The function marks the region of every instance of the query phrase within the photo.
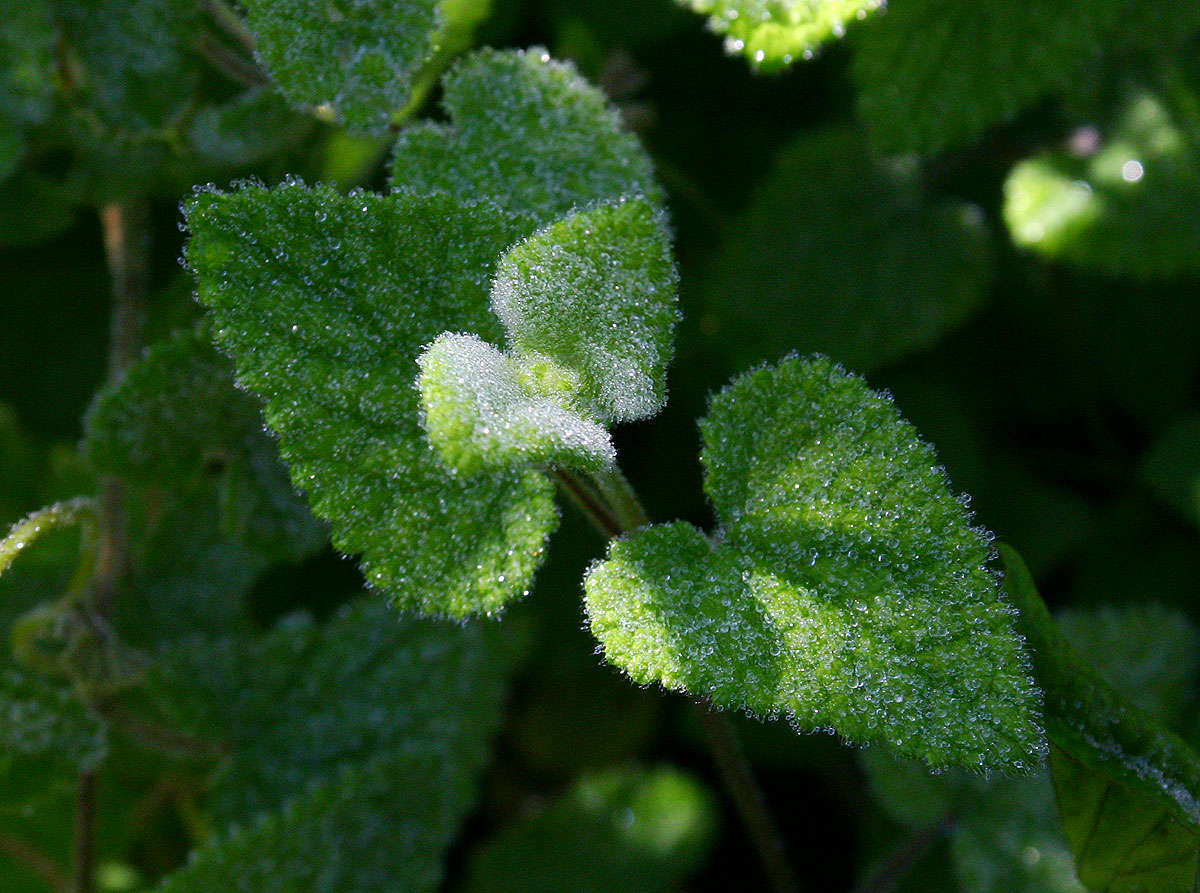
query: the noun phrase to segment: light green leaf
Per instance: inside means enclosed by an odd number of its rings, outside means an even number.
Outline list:
[[[327,533],[291,488],[278,459],[277,446],[262,429],[261,411],[255,399],[235,387],[230,361],[216,352],[205,332],[184,331],[153,347],[115,385],[109,385],[96,396],[86,418],[84,449],[98,472],[118,475],[130,482],[159,486],[176,495],[214,487],[221,498],[221,525],[228,534],[272,558],[298,560],[323,545]]]
[[[245,2],[248,20],[257,40],[257,51],[277,85],[294,105],[330,106],[351,129],[377,132],[386,129],[392,114],[407,104],[413,76],[434,51],[433,40],[441,20],[437,0],[249,0]]]
[[[1056,628],[1024,564],[1013,549],[1000,546],[1006,569],[1005,587],[1020,610],[1020,629],[1029,641],[1038,677],[1046,696],[1046,725],[1052,745],[1050,764],[1064,830],[1072,846],[1080,878],[1089,888],[1170,891],[1192,891],[1200,864],[1200,759],[1183,741],[1128,702],[1090,668]]]
[[[831,39],[843,37],[847,24],[863,19],[886,4],[883,0],[678,0],[697,12],[709,16],[709,25],[716,32],[724,35],[727,52],[744,54],[759,71],[775,71],[801,58],[811,58],[820,45]]]
[[[266,423],[280,435],[280,449],[295,484],[308,494],[314,513],[333,522],[334,544],[347,553],[361,553],[367,582],[390,593],[401,607],[460,616],[477,611],[494,611],[528,587],[557,518],[549,480],[531,469],[499,470],[466,478],[451,476],[429,447],[420,425],[416,356],[443,330],[472,331],[497,342],[501,327],[486,309],[492,263],[509,242],[512,222],[488,202],[466,202],[450,196],[339,194],[331,188],[289,183],[273,190],[252,186],[234,194],[203,193],[191,201],[186,213],[193,236],[186,253],[199,282],[199,299],[213,309],[215,340],[235,358],[240,382],[264,398]]]
[[[486,196],[509,214],[504,248],[577,208],[639,194],[656,206],[663,196],[653,179],[650,161],[633,136],[623,131],[618,113],[607,104],[602,93],[579,76],[570,64],[551,60],[548,53],[535,49],[524,52],[484,50],[465,58],[445,78],[443,103],[451,123],[428,123],[404,129],[398,140],[392,166],[392,186],[417,193],[443,192],[456,196]],[[538,222],[529,226],[528,214]]]
[[[1015,243],[1048,259],[1107,274],[1158,278],[1200,270],[1200,177],[1200,133],[1187,133],[1181,128],[1179,118],[1161,98],[1143,93],[1133,98],[1100,149],[1087,158],[1062,151],[1044,152],[1015,166],[1006,182],[1004,215]]]
[[[505,325],[510,347],[524,357],[545,357],[577,376],[576,394],[588,413],[604,421],[628,421],[654,415],[666,401],[666,374],[673,347],[673,328],[678,314],[675,305],[678,279],[663,216],[644,200],[634,199],[579,212],[556,222],[508,251],[500,260],[491,294],[492,308]]]
[[[210,802],[219,825],[238,823],[199,849],[188,866],[164,883],[162,890],[434,889],[441,878],[441,855],[471,803],[475,779],[501,714],[503,678],[510,658],[492,629],[411,619],[399,620],[377,599],[360,599],[323,627],[291,618],[257,643],[235,640],[197,640],[163,653],[160,673],[152,682],[178,727],[202,737],[225,741],[231,752],[215,777]]]
[[[1170,426],[1144,457],[1140,465],[1140,475],[1164,502],[1177,508],[1183,516],[1200,526],[1200,415],[1184,415]]]
[[[599,471],[614,464],[616,454],[607,431],[600,425],[560,405],[553,392],[541,395],[527,387],[521,365],[474,335],[446,334],[441,335],[417,360],[422,370],[418,380],[424,406],[424,424],[430,440],[448,466],[470,476],[485,468],[528,465],[564,465]]]
[[[889,5],[886,15],[877,16],[857,32],[853,73],[859,88],[859,111],[880,148],[887,153],[916,152],[931,153],[976,139],[988,128],[1011,117],[1046,94],[1070,86],[1104,50],[1139,42],[1161,53],[1163,40],[1177,40],[1198,24],[1198,10],[1192,6],[1149,0],[1031,0],[1022,5],[1019,17],[1005,0],[980,0],[969,4],[952,0],[909,0]]]
[[[882,741],[931,765],[1030,771],[1042,755],[1037,692],[1009,607],[986,566],[989,542],[951,491],[934,454],[888,400],[828,360],[791,359],[743,376],[712,399],[703,429],[706,488],[722,524],[714,546],[685,524],[646,529],[612,545],[608,560],[592,569],[585,583],[589,620],[609,659],[641,683],[652,681],[758,714],[783,714],[799,729],[832,729],[853,742]]]
[[[870,369],[927,346],[977,308],[988,282],[991,262],[987,228],[978,207],[961,202],[928,200],[922,196],[919,172],[912,160],[885,164],[873,157],[859,131],[840,127],[804,135],[784,149],[711,264],[700,287],[705,313],[700,326],[737,369],[790,351],[820,351],[855,368]]]
[[[615,770],[583,777],[567,793],[541,811],[514,824],[485,846],[473,860],[465,890],[475,893],[556,893],[567,889],[581,893],[607,893],[618,888],[648,893],[678,889],[679,883],[700,866],[715,829],[715,812],[711,795],[699,783],[680,771],[666,767],[653,770]]]

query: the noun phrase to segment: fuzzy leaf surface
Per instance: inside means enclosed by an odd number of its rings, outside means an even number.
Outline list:
[[[450,475],[430,448],[420,424],[416,358],[422,347],[446,329],[476,332],[496,342],[501,328],[486,306],[492,263],[508,244],[510,221],[488,202],[465,202],[450,196],[339,194],[331,188],[289,183],[272,190],[252,186],[232,194],[207,193],[194,198],[186,210],[192,235],[187,257],[198,279],[200,300],[213,309],[215,339],[235,360],[240,382],[264,398],[266,423],[279,434],[281,452],[297,487],[307,492],[315,514],[332,521],[334,544],[347,553],[361,553],[368,584],[387,591],[401,607],[457,616],[496,609],[527,588],[557,519],[549,480],[533,469],[502,469],[465,478]]]
[[[947,0],[910,0],[888,6],[887,14],[874,17],[856,35],[853,74],[859,88],[859,110],[879,147],[886,153],[931,153],[976,139],[989,127],[1008,119],[1046,94],[1069,86],[1103,51],[1116,45],[1141,43],[1161,51],[1161,41],[1177,40],[1198,24],[1200,15],[1194,7],[1152,0],[1033,0],[1022,5],[1020,16],[1012,16],[1012,7],[1003,0],[988,0],[967,4]]]
[[[1019,555],[1008,546],[1000,546],[1006,569],[1005,587],[1020,610],[1020,629],[1030,642],[1038,678],[1045,692],[1047,729],[1051,744],[1050,766],[1065,834],[1073,847],[1079,878],[1092,889],[1150,889],[1166,891],[1191,891],[1200,865],[1200,759],[1183,741],[1128,701],[1091,669],[1057,629]]]
[[[714,31],[725,36],[725,47],[731,53],[741,53],[761,72],[773,72],[801,58],[810,58],[823,43],[842,36],[850,23],[863,19],[885,4],[882,0],[678,0],[698,13],[709,16],[709,26]]]
[[[1159,97],[1144,93],[1133,98],[1102,147],[1091,157],[1078,157],[1064,151],[1047,151],[1018,164],[1006,181],[1004,216],[1015,243],[1045,258],[1103,274],[1158,278],[1200,271],[1200,178],[1200,132],[1190,133],[1180,126],[1178,115]]]
[[[700,288],[706,316],[702,326],[738,370],[761,360],[773,360],[788,350],[819,351],[856,369],[870,369],[930,345],[980,305],[992,269],[988,233],[979,209],[967,203],[925,198],[914,163],[884,163],[873,157],[862,134],[853,128],[834,128],[805,135],[781,150],[772,172],[755,191],[743,215],[710,264]]]
[[[309,106],[330,105],[352,130],[380,132],[387,127],[391,114],[407,104],[414,74],[433,52],[433,39],[441,20],[438,0],[332,0],[249,0],[245,3],[251,28],[258,39],[258,53],[277,84],[293,104]]]
[[[475,780],[500,716],[502,686],[510,656],[490,629],[414,619],[400,620],[379,600],[361,598],[322,627],[296,618],[282,624],[256,644],[232,639],[198,641],[164,656],[161,674],[154,682],[185,729],[228,742],[232,750],[215,778],[210,801],[218,827],[233,825],[197,850],[189,865],[163,883],[162,890],[434,889],[441,879],[441,855],[471,803]]]
[[[696,780],[677,770],[665,767],[652,770],[612,770],[583,777],[568,792],[540,812],[517,822],[483,847],[473,861],[466,890],[476,893],[550,893],[567,889],[584,893],[603,893],[616,889],[630,889],[645,893],[665,893],[678,888],[680,882],[700,866],[712,837],[716,818],[712,796]]]
[[[474,335],[446,334],[441,335],[418,359],[421,370],[418,382],[424,406],[424,424],[431,441],[447,465],[466,475],[474,474],[484,468],[529,465],[563,465],[599,471],[615,462],[615,449],[604,427],[565,408],[550,395],[533,394],[526,386],[519,363]]]
[[[714,545],[682,523],[642,530],[611,546],[608,560],[592,569],[585,585],[590,622],[609,659],[642,683],[656,682],[709,699],[718,706],[787,717],[798,729],[832,729],[853,742],[882,741],[931,765],[1030,771],[1044,752],[1037,717],[1039,698],[1012,615],[986,565],[990,544],[950,489],[933,451],[900,416],[891,401],[827,359],[792,359],[742,376],[713,399],[702,426],[706,488],[722,525]]]
[[[545,357],[577,376],[579,402],[603,421],[628,421],[654,415],[666,401],[666,372],[672,352],[678,278],[663,215],[644,200],[633,199],[578,212],[550,225],[509,250],[500,261],[491,293],[491,307],[504,323],[510,348],[527,357]]]
[[[392,165],[392,186],[416,193],[443,192],[458,196],[486,196],[508,214],[504,248],[579,207],[639,194],[656,206],[663,197],[653,178],[650,161],[633,136],[623,130],[618,113],[607,104],[604,95],[580,76],[570,64],[551,60],[547,52],[537,49],[522,52],[482,50],[461,61],[443,80],[443,104],[450,123],[427,123],[405,129],[398,139]]]

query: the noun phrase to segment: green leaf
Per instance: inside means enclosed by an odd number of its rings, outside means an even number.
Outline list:
[[[1156,37],[1178,40],[1197,24],[1197,11],[1189,6],[1150,0],[1032,0],[1021,5],[1021,16],[1012,16],[1012,6],[1003,0],[962,3],[955,0],[910,0],[890,5],[886,15],[877,16],[857,32],[853,73],[859,88],[859,110],[879,147],[887,153],[914,152],[931,153],[974,140],[990,127],[1009,118],[1047,94],[1070,86],[1104,50],[1139,41],[1161,53]]]
[[[967,203],[924,199],[915,164],[910,161],[885,164],[873,157],[860,133],[849,127],[808,133],[784,148],[710,265],[700,288],[705,308],[700,328],[738,369],[765,359],[773,360],[790,350],[820,351],[855,368],[871,369],[928,346],[977,308],[988,283],[991,261],[987,229],[979,209]]]
[[[885,5],[884,0],[677,0],[699,13],[709,16],[709,26],[716,32],[724,35],[727,52],[744,54],[759,71],[774,72],[800,58],[810,59],[822,43],[844,35],[846,26],[856,20],[861,20]]]
[[[69,188],[25,168],[0,183],[0,246],[21,246],[40,241],[61,232],[74,222],[77,198]]]
[[[567,793],[541,811],[509,827],[477,853],[470,869],[466,891],[539,893],[566,890],[594,893],[625,889],[648,893],[678,889],[680,882],[700,866],[715,829],[713,798],[699,783],[680,771],[666,767],[653,770],[613,770],[583,777]]]
[[[40,675],[16,669],[1,669],[0,674],[0,714],[5,718],[0,727],[0,810],[9,811],[28,809],[35,800],[51,796],[50,786],[74,786],[80,772],[93,771],[101,764],[107,753],[106,730],[103,721],[82,703],[70,688],[54,685]]]
[[[223,104],[204,107],[192,120],[188,133],[191,148],[201,157],[225,164],[241,166],[256,163],[298,142],[312,127],[311,120],[294,113],[271,86],[257,86],[246,90]]]
[[[54,53],[57,36],[49,4],[41,0],[6,7],[4,27],[0,31],[0,114],[0,181],[5,180],[15,169],[25,150],[24,134],[29,127],[42,122],[50,113],[53,100]]]
[[[264,398],[266,423],[279,434],[281,452],[296,485],[307,492],[314,512],[332,522],[334,544],[347,553],[361,553],[367,582],[390,593],[401,607],[460,616],[477,611],[494,611],[527,588],[557,517],[548,478],[533,469],[504,469],[466,478],[451,476],[429,447],[420,422],[416,358],[422,346],[446,330],[473,331],[496,342],[501,328],[486,308],[491,266],[509,241],[512,222],[490,204],[442,196],[340,194],[328,187],[307,188],[294,181],[273,190],[250,186],[234,194],[203,193],[185,211],[193,235],[186,253],[198,280],[200,300],[212,308],[217,343],[235,358],[240,382]]]
[[[547,52],[537,49],[524,52],[484,50],[465,58],[445,77],[443,105],[451,123],[428,123],[404,129],[398,139],[392,169],[392,185],[405,191],[487,197],[510,215],[504,248],[577,208],[642,194],[653,206],[661,203],[662,194],[653,179],[650,161],[633,136],[623,131],[618,113],[607,105],[602,93],[579,76],[570,64],[551,60]],[[538,222],[530,227],[528,214]]]
[[[1183,516],[1200,526],[1200,415],[1185,415],[1170,426],[1144,456],[1139,469],[1140,475],[1164,502],[1178,509]]]
[[[654,415],[666,402],[666,374],[673,347],[673,328],[678,314],[675,305],[678,279],[663,216],[644,200],[635,199],[575,213],[549,226],[509,250],[500,261],[491,293],[492,308],[504,323],[510,347],[525,358],[547,358],[578,378],[577,396],[589,413],[606,422],[634,420]]]
[[[1052,745],[1050,761],[1063,827],[1073,848],[1080,879],[1091,889],[1192,891],[1200,861],[1200,759],[1184,742],[1127,701],[1090,668],[1056,628],[1023,563],[1014,550],[1002,545],[1006,589],[1020,610],[1020,629],[1030,643],[1039,680],[1045,692],[1047,729]]]
[[[959,888],[972,893],[1084,893],[1075,871],[1071,851],[1059,826],[1049,773],[1044,770],[1024,778],[982,777],[958,770],[934,776],[918,762],[894,759],[884,748],[870,748],[861,757],[872,793],[890,818],[922,835],[944,822]]]
[[[933,453],[887,399],[827,359],[792,359],[742,376],[713,399],[702,429],[707,490],[722,524],[714,545],[683,523],[646,529],[612,545],[608,560],[592,569],[585,583],[589,620],[608,657],[640,683],[653,682],[710,699],[715,705],[787,717],[799,729],[832,729],[853,742],[888,741],[894,749],[933,765],[1030,771],[1043,749],[1037,719],[1038,697],[1009,607],[986,566],[990,544],[952,493]]]
[[[117,383],[100,390],[86,416],[84,449],[98,472],[117,475],[130,482],[159,486],[177,495],[215,485],[221,500],[221,525],[226,532],[269,557],[284,560],[298,560],[323,545],[327,534],[293,490],[278,460],[277,446],[262,430],[261,409],[252,397],[236,388],[229,361],[215,351],[205,332],[183,331],[152,347]]]
[[[1200,133],[1184,133],[1177,116],[1160,98],[1144,93],[1129,101],[1119,121],[1095,155],[1081,156],[1062,151],[1044,152],[1015,166],[1006,182],[1004,215],[1015,243],[1044,257],[1103,274],[1161,277],[1200,271],[1200,219],[1195,210],[1200,201],[1200,148],[1196,143]]]
[[[295,105],[330,106],[351,130],[384,131],[394,113],[407,104],[414,74],[434,51],[433,39],[441,20],[438,0],[331,0],[246,0],[247,17],[257,40],[257,52],[285,96]]]
[[[473,799],[474,781],[500,717],[504,672],[510,660],[493,629],[395,617],[380,601],[364,597],[322,627],[296,618],[282,624],[259,642],[198,640],[163,654],[160,675],[152,681],[179,726],[194,734],[227,742],[231,752],[215,778],[210,801],[217,823],[239,823],[200,848],[188,866],[165,883],[162,890],[434,889],[441,877],[441,855]]]
[[[613,465],[616,453],[607,431],[600,425],[560,405],[551,394],[537,394],[526,387],[520,364],[474,335],[442,334],[418,360],[421,370],[418,382],[424,405],[426,431],[446,464],[464,474],[474,474],[482,469],[526,465],[565,465],[598,471]]]

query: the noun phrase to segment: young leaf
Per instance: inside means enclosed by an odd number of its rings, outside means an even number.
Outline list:
[[[548,54],[537,49],[524,52],[484,50],[464,59],[444,79],[444,106],[451,123],[428,123],[404,129],[398,140],[392,166],[392,186],[411,192],[443,192],[457,196],[486,196],[509,215],[505,249],[537,228],[527,224],[528,215],[544,226],[577,208],[639,194],[656,207],[661,201],[661,192],[653,179],[650,161],[633,136],[623,131],[617,112],[608,106],[602,93],[579,76],[569,64],[551,60]]]
[[[655,414],[666,401],[666,374],[673,346],[673,330],[677,315],[675,297],[678,279],[663,216],[644,200],[633,199],[582,211],[554,223],[509,250],[500,261],[491,293],[491,307],[504,323],[510,345],[519,355],[545,357],[577,376],[578,399],[595,416],[605,422],[634,420]]]
[[[849,127],[809,133],[785,147],[708,269],[701,288],[705,315],[700,326],[737,369],[778,356],[788,350],[819,351],[855,368],[870,369],[927,346],[967,317],[979,304],[988,281],[991,261],[987,229],[979,209],[966,203],[925,199],[913,163],[883,163],[872,155],[861,133]]]
[[[433,37],[440,25],[439,0],[365,0],[334,0],[286,0],[246,0],[248,19],[257,40],[257,52],[285,96],[295,105],[330,106],[351,129],[380,132],[386,128],[393,113],[407,104],[414,74],[433,52]]]
[[[1162,24],[1173,22],[1175,35],[1184,35],[1198,23],[1196,8],[1148,0],[1034,0],[1022,4],[1020,17],[1005,0],[982,0],[967,4],[950,0],[910,0],[889,6],[886,15],[877,16],[857,33],[853,74],[859,86],[859,110],[879,147],[886,153],[916,152],[933,153],[974,139],[990,126],[1010,118],[1045,94],[1068,86],[1103,50],[1114,45],[1142,41],[1155,49],[1158,36],[1174,37]]]
[[[826,359],[792,359],[741,377],[714,398],[702,425],[707,490],[722,524],[715,546],[685,524],[648,528],[612,545],[608,560],[592,569],[585,583],[589,620],[609,659],[641,683],[655,682],[756,713],[785,715],[800,729],[832,729],[854,742],[883,741],[932,765],[1029,771],[1042,755],[1037,692],[1011,613],[987,567],[988,541],[950,490],[934,454],[888,400]]]
[[[215,780],[210,802],[219,828],[240,823],[201,848],[189,865],[163,885],[165,890],[433,889],[441,877],[441,854],[471,802],[473,783],[499,719],[504,671],[511,657],[490,629],[411,619],[398,621],[378,599],[360,599],[322,627],[296,620],[283,623],[260,641],[196,640],[165,652],[152,684],[181,727],[201,737],[226,741],[231,751]]]
[[[496,342],[501,327],[487,310],[487,290],[493,262],[508,243],[512,221],[487,202],[466,202],[450,196],[339,194],[330,188],[289,183],[273,190],[250,186],[234,194],[203,193],[185,209],[193,236],[186,253],[198,280],[200,300],[213,309],[216,342],[234,357],[240,381],[265,399],[266,422],[280,435],[280,449],[296,485],[307,492],[315,514],[332,521],[335,546],[362,555],[367,582],[390,593],[401,606],[457,616],[496,609],[528,587],[557,516],[548,479],[531,469],[499,469],[467,478],[451,476],[430,449],[420,425],[415,359],[421,348],[446,329],[476,332]]]
[[[649,771],[613,770],[581,778],[574,787],[544,810],[509,827],[480,851],[471,864],[466,890],[475,893],[552,893],[568,889],[582,893],[605,893],[619,888],[647,893],[678,889],[679,883],[700,865],[714,831],[715,817],[712,797],[697,781],[674,769],[661,768]]]
[[[1178,115],[1158,97],[1143,93],[1133,98],[1101,149],[1087,158],[1060,151],[1044,152],[1015,166],[1006,181],[1004,216],[1015,243],[1044,257],[1103,274],[1162,277],[1200,271],[1200,187],[1197,175],[1200,165],[1199,133],[1184,132]]]
[[[181,332],[151,348],[119,381],[98,393],[85,419],[84,449],[97,471],[120,476],[130,482],[159,486],[176,495],[195,490],[217,481],[223,514],[221,525],[229,534],[273,559],[298,560],[323,545],[327,533],[292,489],[279,462],[276,445],[262,429],[261,410],[254,398],[236,388],[229,361],[214,350],[206,333],[194,330]]]
[[[424,424],[432,443],[448,466],[468,476],[486,468],[527,465],[559,464],[597,471],[612,466],[616,454],[607,431],[600,425],[560,405],[553,393],[542,395],[528,389],[518,363],[474,335],[442,334],[417,360],[422,370],[418,382],[424,406]]]
[[[699,13],[709,16],[709,26],[717,33],[724,34],[727,52],[744,54],[759,71],[771,72],[791,64],[797,58],[810,58],[825,41],[843,36],[847,23],[863,19],[886,4],[883,0],[678,0]]]
[[[1047,729],[1052,744],[1050,764],[1064,829],[1074,851],[1080,879],[1089,887],[1191,891],[1200,865],[1200,759],[1183,741],[1128,702],[1093,671],[1057,630],[1023,562],[1014,550],[1000,546],[1006,570],[1005,587],[1020,610],[1020,629],[1030,642],[1038,677],[1045,691]]]

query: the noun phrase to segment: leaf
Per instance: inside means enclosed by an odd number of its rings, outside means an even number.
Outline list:
[[[98,472],[117,475],[131,482],[158,486],[176,495],[216,485],[221,497],[221,525],[228,534],[272,559],[295,561],[313,552],[325,542],[325,530],[293,491],[279,462],[276,444],[262,431],[261,411],[254,398],[236,389],[229,361],[214,350],[205,332],[185,330],[150,348],[117,383],[100,390],[87,414],[84,449]]]
[[[645,529],[611,545],[608,560],[593,568],[585,582],[588,619],[608,658],[641,683],[655,682],[710,699],[714,704],[767,715],[783,714],[799,729],[832,729],[853,742],[882,741],[931,765],[1030,771],[1042,755],[1036,688],[1008,606],[986,566],[988,541],[953,495],[933,453],[887,399],[828,360],[792,358],[741,377],[713,399],[702,426],[706,488],[722,524],[714,545],[683,523]]]
[[[447,465],[466,475],[474,474],[484,468],[503,468],[508,466],[561,464],[596,471],[612,466],[616,452],[604,427],[563,407],[552,394],[540,395],[527,389],[518,363],[474,335],[442,334],[418,360],[422,372],[418,380],[425,411],[424,424],[431,441]]]
[[[472,862],[465,890],[492,893],[572,890],[587,893],[626,889],[647,893],[677,889],[680,882],[699,867],[712,838],[716,819],[712,797],[697,781],[676,769],[664,767],[652,770],[613,770],[583,777],[567,792],[540,812],[513,824],[481,849]]]
[[[1063,151],[1043,152],[1014,166],[1005,184],[1004,216],[1015,244],[1050,260],[1109,275],[1130,275],[1142,278],[1166,277],[1200,270],[1200,222],[1194,209],[1200,201],[1197,173],[1200,169],[1200,132],[1188,133],[1180,125],[1182,116],[1156,96],[1143,92],[1128,102],[1121,117],[1098,151],[1086,157]]]
[[[1164,502],[1177,508],[1183,516],[1200,526],[1200,415],[1192,414],[1180,418],[1168,428],[1142,459],[1139,470],[1141,476]]]
[[[107,753],[106,729],[102,720],[83,704],[69,688],[55,685],[38,675],[20,669],[0,668],[0,713],[4,718],[0,733],[0,810],[17,812],[30,809],[34,801],[51,796],[55,790],[75,785],[80,772],[93,771],[102,763]]]
[[[398,139],[392,165],[392,186],[415,193],[443,192],[456,196],[486,196],[509,215],[504,248],[577,208],[632,195],[643,195],[654,207],[660,205],[663,195],[653,179],[650,161],[633,136],[623,131],[618,113],[606,104],[603,94],[580,77],[570,64],[551,60],[547,52],[537,49],[522,52],[482,50],[461,61],[443,80],[443,104],[450,123],[427,123],[404,129]],[[538,221],[530,227],[528,214]]]
[[[820,351],[855,368],[871,369],[928,346],[964,319],[979,305],[989,280],[991,261],[988,233],[979,209],[966,203],[925,199],[913,163],[882,163],[872,156],[861,134],[847,127],[808,133],[784,148],[708,268],[701,289],[705,312],[700,327],[729,358],[734,369],[791,351]]]
[[[179,725],[193,733],[226,739],[232,751],[215,780],[210,802],[219,825],[239,823],[200,848],[188,866],[164,883],[163,890],[434,889],[441,877],[441,855],[471,803],[475,779],[500,716],[502,683],[510,658],[492,629],[394,617],[389,608],[375,599],[360,599],[323,627],[297,620],[280,625],[259,642],[198,640],[164,654],[161,675],[152,682]]]
[[[37,242],[60,233],[75,221],[76,198],[68,188],[28,169],[19,171],[0,183],[0,246],[22,246]]]
[[[1047,729],[1052,745],[1050,765],[1064,829],[1074,851],[1080,879],[1091,889],[1192,890],[1200,863],[1200,759],[1184,742],[1127,701],[1094,672],[1056,629],[1021,559],[1011,548],[1001,545],[1006,589],[1020,610],[1020,629],[1029,641],[1038,678],[1045,692]]]
[[[14,5],[5,10],[5,26],[0,31],[0,114],[0,182],[4,181],[16,168],[25,150],[24,135],[28,128],[45,120],[51,112],[53,100],[54,51],[57,37],[49,4],[41,0]]]
[[[853,73],[859,89],[859,111],[884,153],[931,153],[972,141],[991,126],[1007,120],[1048,93],[1070,86],[1104,50],[1139,42],[1161,53],[1157,39],[1178,40],[1197,24],[1197,12],[1190,7],[1150,0],[1033,0],[1022,5],[1020,16],[1012,16],[1012,6],[1003,0],[987,0],[966,4],[950,0],[910,0],[888,6],[888,11],[857,30]]]
[[[334,544],[347,553],[361,553],[367,583],[388,592],[401,607],[461,616],[478,611],[492,612],[527,588],[557,517],[549,481],[537,470],[507,469],[465,478],[450,476],[429,448],[420,426],[415,360],[422,346],[447,329],[473,331],[497,341],[500,327],[485,307],[491,264],[507,244],[510,225],[493,205],[445,196],[340,194],[328,187],[307,188],[294,181],[273,190],[250,186],[234,194],[203,193],[185,209],[192,234],[186,256],[198,279],[200,300],[212,308],[217,343],[235,358],[240,382],[264,398],[266,423],[280,435],[280,450],[296,485],[307,492],[314,513],[332,522]]]
[[[192,120],[188,133],[191,148],[201,157],[226,164],[239,166],[256,163],[296,143],[312,129],[312,121],[291,111],[276,91],[271,86],[257,86],[242,92],[223,104],[206,106]]]
[[[663,216],[645,201],[634,199],[575,213],[547,227],[509,250],[500,260],[491,294],[492,308],[504,323],[510,347],[525,358],[546,358],[578,377],[576,392],[585,409],[601,421],[628,421],[654,415],[666,402],[666,374],[673,347],[673,329],[678,313],[674,305],[678,280]]]
[[[257,39],[257,53],[284,94],[294,105],[315,106],[329,105],[352,130],[381,132],[388,126],[392,113],[402,109],[409,97],[413,76],[434,50],[433,38],[440,25],[439,0],[357,0],[246,0],[247,19]]]
[[[725,49],[731,53],[742,53],[759,71],[772,72],[789,65],[798,58],[810,59],[823,43],[843,36],[847,24],[863,19],[885,5],[883,0],[677,0],[695,11],[708,16],[710,29],[725,36]]]

